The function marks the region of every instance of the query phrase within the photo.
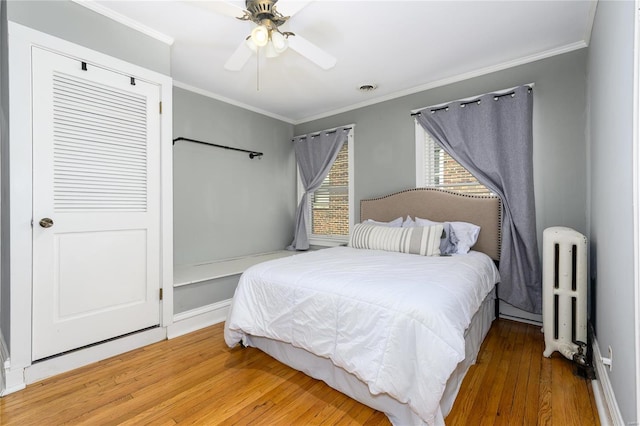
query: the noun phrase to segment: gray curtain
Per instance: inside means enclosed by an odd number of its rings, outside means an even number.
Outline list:
[[[530,87],[522,86],[513,90],[513,94],[503,95],[489,94],[481,96],[477,102],[453,102],[442,108],[428,108],[419,112],[416,119],[447,153],[472,173],[478,180],[501,198],[503,207],[502,248],[499,268],[501,277],[498,297],[512,305],[529,312],[541,313],[542,293],[540,258],[538,254],[533,183],[532,136],[532,119],[533,95]]]
[[[318,134],[300,136],[293,139],[295,153],[302,184],[305,190],[304,194],[297,208],[295,230],[293,242],[286,248],[290,250],[307,250],[309,246],[309,237],[307,233],[307,225],[310,214],[308,206],[309,196],[319,188],[331,169],[341,148],[348,137],[349,129],[342,127],[335,130],[322,132]]]

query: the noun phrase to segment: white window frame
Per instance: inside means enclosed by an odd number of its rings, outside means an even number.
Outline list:
[[[416,142],[416,187],[436,187],[440,186],[432,179],[428,180],[425,171],[430,162],[435,164],[436,160],[434,153],[436,141],[430,137],[430,143],[426,140],[428,134],[416,120],[415,126]],[[444,159],[442,156],[437,160],[439,163],[440,177],[440,181],[442,181],[444,177]],[[427,158],[427,149],[431,150],[431,154],[429,158]],[[431,169],[436,169],[433,165]]]
[[[329,132],[337,129],[341,127],[345,127],[350,128],[347,139],[348,165],[348,172],[349,176],[348,183],[349,213],[349,229],[351,230],[354,225],[354,213],[355,209],[354,190],[354,134],[355,124],[352,124],[324,130],[321,132]],[[312,246],[322,246],[326,247],[337,246],[347,243],[349,239],[349,235],[341,236],[333,236],[317,234],[312,234],[312,228],[313,218],[311,217],[312,211],[309,203],[308,210],[310,219],[307,223],[307,230],[309,238],[309,244]],[[301,182],[299,168],[296,168],[297,172],[297,199],[299,204],[304,194],[304,189]],[[311,197],[308,202],[311,203]]]

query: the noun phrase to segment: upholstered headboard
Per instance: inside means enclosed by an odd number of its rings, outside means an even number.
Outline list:
[[[471,248],[486,254],[496,261],[500,260],[501,234],[501,209],[500,198],[492,196],[468,195],[432,188],[418,188],[403,191],[373,199],[362,200],[360,204],[360,211],[361,221],[368,219],[380,221],[389,221],[399,217],[406,218],[407,214],[413,218],[418,217],[440,222],[449,221],[461,221],[473,223],[481,227],[477,243]]]

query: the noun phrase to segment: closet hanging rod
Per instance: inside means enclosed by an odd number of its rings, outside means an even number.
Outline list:
[[[247,153],[249,154],[250,159],[257,158],[255,157],[261,158],[264,154],[261,152],[254,151],[238,148],[221,145],[193,139],[182,137],[178,137],[173,140],[173,146],[178,141],[182,140],[195,143],[221,148],[229,150],[237,151]]]

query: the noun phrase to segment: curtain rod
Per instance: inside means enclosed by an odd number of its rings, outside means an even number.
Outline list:
[[[514,89],[521,86],[516,86],[510,89],[506,89],[492,93],[483,94],[483,95],[474,96],[472,100],[464,100],[460,103],[460,107],[464,108],[467,105],[475,103],[480,103],[481,97],[490,94],[494,95],[494,100],[498,101],[497,100],[502,97],[515,95]],[[455,102],[460,102],[460,100],[456,101],[451,101],[444,104],[437,105],[432,107],[427,107],[419,109],[422,110],[430,109],[430,112],[433,113],[442,110],[447,110],[449,107],[449,105]],[[524,86],[528,86],[528,93],[530,93],[534,87],[535,83],[521,85]],[[413,117],[421,115],[420,111],[412,112],[411,115]]]
[[[324,131],[318,132],[314,134],[299,136],[293,138],[292,141],[296,139],[303,139],[307,138],[307,136],[313,137],[321,135],[323,133],[329,134],[336,133],[339,128],[337,129],[330,130],[328,131]],[[341,129],[345,131],[353,129],[352,128],[352,127],[344,127]]]
[[[261,152],[253,151],[244,149],[226,146],[197,140],[183,137],[178,137],[173,140],[173,146],[178,141],[182,140],[190,142],[197,143],[210,146],[236,151],[248,153],[250,159],[257,157],[262,159],[263,153]]]

